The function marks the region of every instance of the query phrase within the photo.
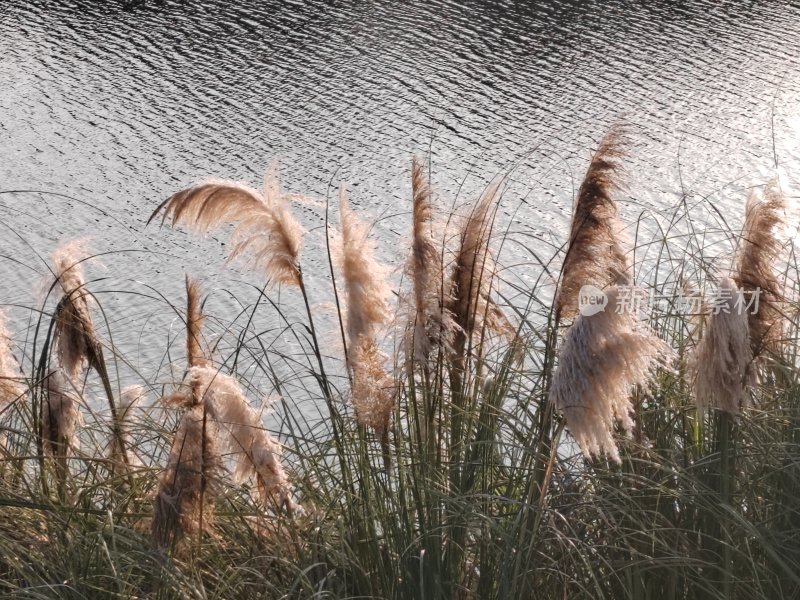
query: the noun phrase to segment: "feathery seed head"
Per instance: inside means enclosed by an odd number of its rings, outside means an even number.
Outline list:
[[[80,417],[79,412],[80,397],[72,382],[71,378],[60,368],[49,372],[46,383],[46,390],[47,396],[44,408],[42,431],[46,451],[53,455],[66,456],[70,449],[77,447],[78,441],[76,431]]]
[[[213,421],[205,417],[203,405],[197,405],[186,411],[181,419],[171,447],[167,467],[161,476],[158,491],[155,498],[152,531],[153,541],[162,549],[170,546],[184,536],[190,536],[201,531],[210,529],[214,505],[221,479],[223,467],[217,443],[216,425]]]
[[[747,401],[747,390],[752,378],[752,364],[753,356],[749,336],[748,314],[737,302],[740,290],[732,279],[726,277],[719,282],[719,302],[707,317],[704,334],[689,361],[688,375],[693,387],[694,396],[698,408],[702,413],[711,408],[716,408],[735,415]]]
[[[340,264],[344,279],[345,294],[347,302],[347,322],[348,346],[356,347],[361,336],[373,336],[377,328],[387,322],[389,318],[388,298],[390,290],[385,278],[388,270],[374,258],[375,249],[374,243],[369,239],[369,226],[357,218],[348,206],[344,186],[341,186],[339,196],[342,241],[341,248],[335,252],[335,257]]]
[[[202,312],[202,305],[201,290],[199,281],[191,278],[187,274],[185,278],[187,297],[187,313],[186,317],[187,335],[186,345],[187,347],[187,361],[189,366],[207,366],[209,362],[202,348],[202,328],[204,316]]]
[[[422,164],[415,159],[412,162],[412,194],[413,206],[412,229],[412,250],[406,265],[406,273],[413,285],[413,308],[410,312],[409,326],[407,331],[406,348],[407,359],[419,364],[426,363],[432,347],[438,345],[449,346],[455,327],[451,313],[445,307],[445,303],[450,300],[450,282],[444,280],[441,255],[434,244],[432,235],[433,211],[430,186],[424,175]]]
[[[218,442],[235,463],[234,477],[241,482],[255,475],[261,501],[265,504],[273,499],[285,505],[290,512],[303,511],[292,499],[292,487],[281,463],[282,448],[264,427],[260,417],[250,406],[237,380],[208,366],[197,366],[190,369],[187,376],[190,386],[196,389],[210,416],[218,425]]]
[[[362,425],[370,428],[379,433],[387,432],[395,401],[395,384],[384,365],[387,358],[385,354],[381,352],[372,338],[362,335],[352,351],[352,362],[354,366],[352,392],[352,401],[358,422]]]
[[[245,255],[249,257],[249,263],[267,277],[272,284],[283,283],[293,285],[300,285],[299,255],[303,230],[288,208],[287,199],[280,194],[276,175],[272,170],[267,177],[264,195],[245,184],[222,180],[211,180],[183,190],[170,197],[156,209],[150,219],[163,210],[162,222],[171,216],[173,225],[183,223],[197,231],[206,232],[219,227],[225,223],[237,223],[230,237],[231,250],[229,260]]]
[[[83,240],[74,240],[61,245],[53,254],[56,279],[63,293],[55,312],[54,344],[56,348],[59,363],[65,371],[73,380],[77,380],[80,373],[86,363],[93,368],[102,369],[100,357],[101,347],[96,335],[89,307],[90,296],[86,290],[82,264],[87,258],[86,245]]]
[[[496,268],[489,246],[493,221],[493,209],[499,196],[501,182],[495,182],[488,187],[466,220],[460,234],[460,242],[451,279],[452,297],[448,299],[447,309],[452,315],[455,326],[454,352],[458,355],[463,354],[467,339],[484,325],[491,331],[511,336],[516,332],[503,312],[491,297],[492,286],[495,280]]]
[[[778,236],[778,231],[785,222],[786,196],[782,190],[778,178],[774,178],[766,186],[763,195],[754,190],[748,198],[739,250],[737,254],[734,280],[737,286],[749,296],[758,293],[758,308],[748,314],[751,348],[754,358],[765,353],[779,354],[785,320],[782,307],[786,295],[784,287],[779,279],[776,267],[782,256],[783,245]]]
[[[605,453],[615,462],[620,463],[619,452],[613,434],[617,421],[629,435],[635,426],[632,418],[633,408],[629,397],[635,386],[645,385],[653,378],[655,367],[671,360],[674,351],[631,312],[614,310],[618,303],[620,288],[614,286],[605,290],[608,300],[605,310],[591,316],[579,315],[568,330],[558,354],[558,365],[553,376],[549,398],[565,417],[567,426],[587,458]]]
[[[592,159],[580,188],[574,208],[566,254],[555,299],[555,319],[576,317],[578,310],[578,292],[585,285],[592,285],[600,289],[613,285],[630,283],[629,261],[623,246],[621,232],[614,195],[620,187],[619,176],[620,169],[619,160],[624,154],[625,130],[616,125],[603,137]]]

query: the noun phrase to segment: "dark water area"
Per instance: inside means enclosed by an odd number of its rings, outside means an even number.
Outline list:
[[[381,258],[400,268],[407,248],[412,155],[431,160],[434,188],[446,213],[454,203],[473,201],[495,174],[510,173],[500,216],[514,243],[503,244],[504,277],[522,290],[541,275],[535,256],[551,257],[566,235],[574,193],[596,142],[613,122],[627,122],[633,134],[626,165],[630,184],[621,197],[621,216],[653,230],[684,194],[696,200],[698,227],[719,228],[721,217],[739,227],[746,188],[766,182],[776,161],[791,179],[800,172],[800,7],[786,2],[634,2],[608,1],[498,2],[190,1],[140,2],[69,0],[59,2],[2,0],[0,7],[0,192],[0,305],[7,305],[21,350],[29,351],[30,327],[37,316],[22,307],[41,306],[40,287],[48,272],[47,258],[60,240],[84,236],[103,260],[88,270],[129,372],[138,370],[145,379],[182,357],[179,344],[168,354],[166,332],[179,340],[181,327],[175,311],[158,294],[180,307],[185,270],[205,277],[220,334],[257,295],[258,276],[222,265],[224,234],[210,238],[144,225],[153,208],[172,193],[209,175],[260,184],[268,164],[278,160],[283,188],[324,199],[340,181],[347,181],[353,203],[366,219],[373,220]],[[318,302],[330,299],[320,203],[296,207],[307,230],[303,260]],[[285,302],[298,302],[290,290]]]

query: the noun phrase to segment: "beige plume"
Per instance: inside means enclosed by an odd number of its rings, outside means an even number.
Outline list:
[[[386,370],[385,365],[388,357],[380,351],[374,339],[362,335],[355,347],[351,346],[352,350],[353,362],[356,366],[353,373],[352,400],[358,422],[380,433],[386,433],[395,403],[396,387],[392,377]]]
[[[455,327],[451,313],[444,308],[446,298],[449,298],[449,281],[444,281],[441,254],[434,244],[432,235],[433,219],[433,211],[430,186],[423,172],[423,165],[415,159],[412,162],[412,195],[413,205],[412,228],[412,250],[406,265],[406,274],[413,284],[414,296],[414,305],[409,325],[406,355],[417,364],[426,364],[432,346],[443,344],[448,346]]]
[[[751,348],[754,358],[766,353],[779,355],[783,334],[782,328],[785,321],[781,304],[785,297],[785,290],[778,277],[776,266],[782,255],[782,244],[776,234],[785,221],[786,196],[777,177],[766,185],[763,195],[753,191],[748,198],[740,245],[737,255],[734,281],[745,294],[747,300],[755,302],[754,294],[758,294],[758,310],[750,310],[748,315]]]
[[[249,262],[273,283],[300,285],[299,255],[303,230],[289,210],[287,199],[280,194],[274,167],[268,172],[263,195],[245,184],[220,180],[210,180],[176,193],[160,205],[151,215],[150,220],[163,210],[162,222],[171,217],[172,225],[182,223],[198,231],[205,232],[217,228],[226,223],[237,223],[230,239],[232,249],[229,255],[229,261],[247,254]]]
[[[623,156],[624,130],[616,125],[603,137],[591,161],[584,179],[579,190],[573,213],[567,249],[555,298],[555,319],[576,317],[578,310],[578,297],[580,289],[585,285],[593,285],[600,289],[613,285],[630,283],[629,262],[622,244],[614,194],[619,188],[619,159]]]
[[[752,380],[752,364],[753,358],[749,335],[748,315],[741,305],[740,290],[732,279],[726,277],[719,282],[718,296],[707,317],[703,336],[689,361],[688,376],[692,384],[695,400],[699,410],[706,411],[710,408],[716,408],[735,415],[747,401],[748,395],[747,390]]]
[[[86,363],[103,376],[105,372],[101,346],[97,338],[89,307],[89,294],[86,290],[82,264],[87,256],[85,242],[81,240],[73,240],[59,246],[53,254],[56,279],[63,293],[55,312],[54,344],[56,348],[59,363],[72,380],[77,381]]]
[[[387,269],[375,259],[375,247],[369,236],[369,226],[357,218],[349,208],[344,187],[340,186],[339,204],[342,233],[342,241],[341,248],[335,250],[335,257],[340,265],[344,279],[347,308],[347,322],[348,346],[356,347],[360,336],[373,336],[377,328],[386,323],[389,318],[388,298],[390,290],[386,281]]]
[[[166,470],[162,473],[154,503],[152,530],[153,541],[159,548],[166,549],[185,536],[190,536],[210,529],[213,518],[213,509],[223,470],[214,423],[206,417],[203,405],[197,405],[186,411],[182,417],[172,444]]]
[[[186,291],[187,295],[187,313],[186,317],[187,337],[186,342],[187,360],[188,366],[208,366],[209,362],[202,347],[202,328],[204,320],[204,316],[202,313],[202,303],[200,283],[196,280],[191,278],[187,274],[185,278]]]
[[[236,465],[233,477],[240,482],[254,475],[262,504],[275,501],[286,506],[290,513],[303,510],[292,499],[292,487],[281,463],[281,446],[264,427],[260,417],[249,405],[237,380],[210,367],[197,366],[189,369],[188,378],[191,387],[197,388],[210,417],[218,424],[219,443],[233,459]]]
[[[50,372],[46,381],[46,390],[47,398],[44,404],[42,430],[45,451],[54,456],[65,457],[69,455],[71,450],[76,448],[78,442],[76,432],[80,416],[79,412],[80,396],[71,379],[63,370],[57,369]]]
[[[492,286],[496,275],[496,267],[489,249],[489,244],[492,226],[492,208],[495,204],[499,194],[499,183],[494,183],[486,190],[466,220],[461,230],[459,246],[451,279],[452,296],[448,300],[446,309],[452,315],[456,328],[453,345],[453,352],[456,362],[463,362],[467,342],[474,332],[481,329],[485,325],[489,330],[513,337],[516,331],[503,312],[491,297]]]
[[[629,310],[616,310],[624,307],[621,301],[623,289],[613,286],[606,290],[608,302],[604,310],[595,314],[578,316],[567,332],[558,354],[558,365],[554,373],[548,398],[565,417],[567,426],[586,457],[607,454],[614,462],[621,462],[614,435],[615,426],[618,422],[629,435],[634,429],[633,406],[630,397],[633,387],[649,384],[657,365],[671,360],[674,352]]]
[[[342,269],[347,308],[348,357],[353,374],[352,400],[358,422],[384,434],[387,430],[394,400],[394,392],[387,389],[390,378],[383,364],[384,355],[379,351],[376,339],[377,330],[389,320],[388,296],[389,288],[385,278],[387,269],[374,258],[374,245],[368,237],[369,227],[356,218],[348,206],[343,185],[340,189],[339,203],[342,232],[342,243],[335,255]]]

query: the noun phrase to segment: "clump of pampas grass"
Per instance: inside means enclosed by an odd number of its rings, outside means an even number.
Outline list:
[[[758,357],[765,354],[776,356],[780,353],[783,334],[784,317],[781,305],[785,297],[785,290],[778,277],[776,266],[782,256],[783,245],[776,232],[785,222],[786,196],[777,177],[767,183],[763,194],[755,190],[748,197],[740,245],[737,255],[735,273],[733,279],[748,300],[753,299],[753,294],[759,293],[757,311],[748,311],[750,343],[753,356]]]
[[[215,494],[222,470],[222,460],[219,452],[213,423],[209,423],[206,406],[202,402],[199,384],[184,386],[161,400],[166,406],[185,409],[172,443],[168,464],[161,476],[154,503],[154,515],[152,523],[152,537],[157,546],[165,548],[183,537],[210,528],[209,519],[204,520],[204,514],[213,510]],[[187,276],[185,281],[187,296],[186,331],[187,364],[190,368],[198,362],[206,363],[199,342],[203,320],[199,284]]]
[[[548,397],[565,417],[567,426],[587,458],[606,453],[615,463],[620,463],[619,451],[613,435],[616,422],[620,424],[627,434],[631,434],[634,428],[633,407],[630,397],[632,390],[651,381],[656,367],[669,361],[673,353],[670,347],[656,336],[632,311],[617,309],[623,288],[613,286],[605,290],[608,301],[605,310],[593,315],[579,315],[568,330],[558,354],[558,365],[554,373]]]
[[[748,399],[748,387],[751,382],[753,356],[749,333],[748,316],[741,304],[740,290],[733,279],[726,277],[719,282],[719,298],[706,319],[704,334],[689,361],[688,375],[698,409],[703,413],[712,407],[735,416]]]
[[[389,320],[388,296],[389,289],[386,279],[386,269],[374,258],[374,247],[369,238],[369,226],[356,218],[348,206],[343,185],[340,189],[339,202],[342,240],[341,247],[336,253],[337,260],[340,264],[345,283],[347,339],[349,367],[353,374],[352,401],[358,422],[373,429],[380,434],[386,434],[394,402],[394,387],[391,378],[383,366],[386,357],[379,351],[376,336],[378,329]]]
[[[251,265],[262,273],[273,284],[281,283],[302,286],[299,258],[303,229],[289,210],[287,198],[280,193],[276,169],[273,165],[266,175],[263,194],[243,183],[221,180],[210,180],[178,192],[162,203],[151,215],[150,220],[163,210],[162,224],[169,217],[174,225],[182,223],[198,231],[205,232],[230,222],[237,224],[230,238],[231,250],[229,260],[245,255],[249,256]]]
[[[213,511],[214,498],[219,488],[224,467],[223,451],[236,462],[235,478],[240,481],[255,475],[259,495],[263,503],[276,499],[291,513],[303,511],[291,498],[291,485],[280,461],[281,447],[264,428],[260,419],[248,404],[240,385],[236,379],[214,369],[202,350],[200,343],[203,318],[199,284],[187,276],[186,280],[187,298],[187,360],[189,365],[183,386],[161,400],[165,405],[185,410],[173,442],[167,467],[161,478],[155,500],[152,533],[154,543],[163,548],[182,537],[210,529],[210,519],[203,516]]]
[[[619,177],[620,166],[619,159],[624,156],[625,131],[621,126],[615,126],[610,129],[602,139],[592,159],[580,188],[574,208],[567,249],[555,298],[555,317],[557,323],[562,318],[574,318],[578,312],[578,294],[583,285],[592,285],[600,289],[613,285],[624,285],[630,283],[629,261],[621,240],[621,226],[617,216],[617,211],[614,195],[620,188]]]

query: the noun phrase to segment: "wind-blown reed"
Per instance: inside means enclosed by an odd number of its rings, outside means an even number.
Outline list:
[[[752,367],[753,357],[749,331],[748,314],[744,309],[739,289],[733,279],[725,277],[719,281],[718,294],[706,320],[703,336],[690,359],[688,373],[697,406],[702,413],[712,407],[732,414],[738,414],[741,407],[748,402],[748,386],[752,383],[753,371]]]
[[[500,182],[489,185],[466,219],[460,233],[459,245],[451,278],[451,296],[448,300],[447,309],[453,318],[456,328],[453,350],[456,357],[464,357],[466,343],[475,332],[480,330],[485,326],[488,330],[498,333],[513,335],[514,329],[503,312],[493,299],[491,294],[496,276],[496,267],[490,251],[489,245],[492,229],[494,208],[498,199],[500,190]]]
[[[349,208],[345,190],[342,185],[339,194],[339,204],[341,227],[341,247],[335,254],[343,275],[345,287],[347,336],[349,346],[355,347],[362,336],[370,337],[375,335],[378,328],[386,324],[390,316],[388,302],[390,289],[386,281],[387,269],[375,259],[375,244],[369,237],[369,225],[359,220]]]
[[[387,323],[389,316],[387,300],[389,288],[385,278],[387,270],[374,258],[374,245],[369,238],[369,227],[356,218],[348,206],[343,185],[340,189],[339,203],[342,237],[341,247],[336,254],[343,276],[346,302],[348,357],[353,374],[352,401],[358,422],[381,433],[386,433],[394,403],[394,383],[384,367],[384,362],[387,358],[379,349],[376,337],[379,328]]]
[[[87,290],[82,265],[87,256],[85,242],[81,240],[73,240],[59,246],[53,254],[56,279],[63,293],[56,310],[55,319],[54,343],[57,351],[58,362],[70,378],[77,381],[85,364],[101,373],[105,371],[101,346],[97,338],[89,306],[89,294]]]
[[[153,212],[148,223],[163,209],[162,223],[171,217],[172,226],[182,223],[197,231],[206,232],[227,223],[237,223],[229,241],[233,249],[229,252],[229,261],[241,256],[249,256],[249,263],[263,274],[273,284],[281,283],[301,286],[299,259],[303,229],[288,209],[288,198],[282,195],[279,188],[276,171],[273,166],[266,175],[263,194],[243,183],[221,180],[211,180],[183,190],[168,198]]]
[[[783,333],[782,326],[785,321],[782,306],[786,295],[775,268],[783,255],[783,244],[778,235],[778,231],[785,222],[786,196],[777,177],[768,182],[762,194],[754,189],[747,200],[745,217],[733,280],[749,301],[754,300],[753,295],[758,294],[757,310],[748,310],[750,343],[753,356],[768,355],[776,356],[780,354]]]
[[[406,355],[414,364],[427,364],[431,350],[435,346],[450,345],[454,327],[453,320],[449,311],[444,308],[446,299],[450,297],[450,281],[445,279],[443,272],[442,255],[434,243],[433,234],[434,211],[432,203],[430,185],[425,176],[422,163],[414,159],[412,163],[412,249],[406,264],[406,273],[413,286],[413,303],[406,344]]]
[[[555,317],[557,322],[564,318],[574,318],[578,312],[578,297],[580,289],[586,285],[592,285],[602,290],[610,285],[630,283],[629,261],[621,240],[621,225],[618,218],[614,195],[620,188],[620,168],[619,159],[624,156],[625,132],[619,125],[610,129],[602,139],[591,161],[579,190],[573,213],[566,253],[554,302]]]
[[[550,401],[564,414],[567,426],[586,457],[607,454],[614,462],[621,463],[614,435],[616,421],[630,435],[635,424],[632,415],[634,409],[630,396],[636,386],[645,386],[651,381],[657,366],[668,362],[673,354],[668,344],[660,339],[630,310],[619,310],[623,289],[613,285],[606,292],[608,303],[604,310],[594,315],[579,315],[567,332],[558,354],[558,364],[555,370],[549,394]]]

